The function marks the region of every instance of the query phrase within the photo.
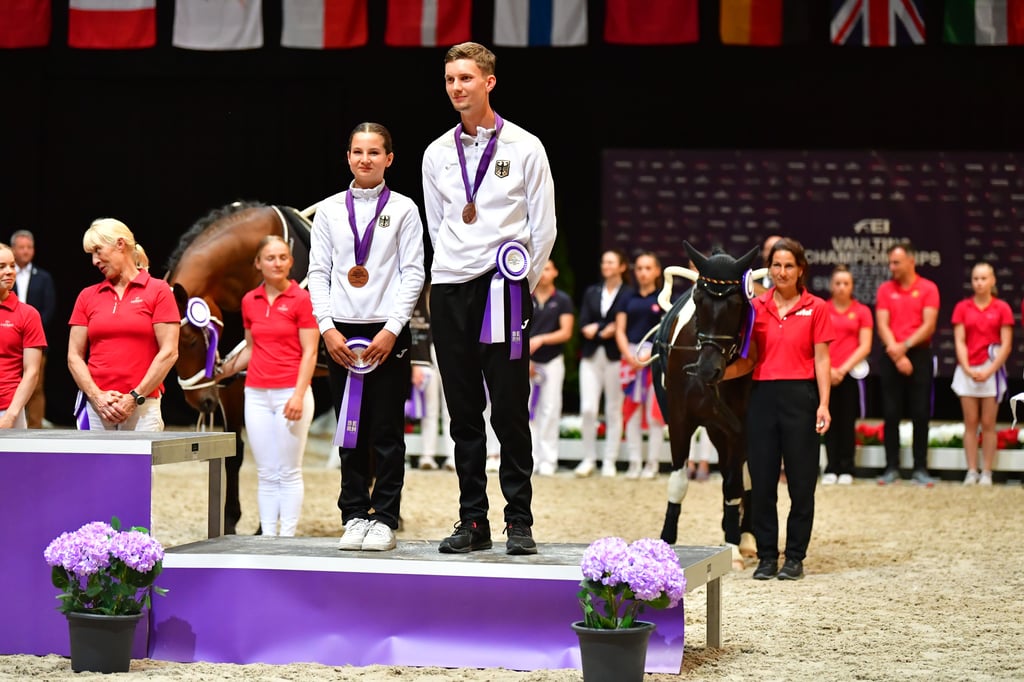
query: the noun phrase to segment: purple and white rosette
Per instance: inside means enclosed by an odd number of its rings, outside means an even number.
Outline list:
[[[348,370],[344,392],[339,414],[338,425],[333,444],[346,448],[354,448],[357,442],[360,419],[362,394],[363,390],[363,377],[377,367],[377,363],[365,363],[362,359],[362,354],[371,343],[370,339],[359,337],[354,337],[347,340],[347,345],[357,356],[357,363]]]
[[[203,331],[207,344],[207,350],[205,370],[205,377],[213,378],[219,337],[216,325],[212,324],[212,314],[209,306],[204,299],[197,297],[191,297],[186,304],[185,318],[183,322],[187,322]]]
[[[510,308],[508,318],[510,353],[510,359],[520,359],[522,355],[523,325],[522,318],[522,298],[521,283],[527,276],[530,266],[530,256],[523,244],[513,241],[507,241],[499,247],[496,258],[498,272],[492,277],[479,341],[486,344],[503,343],[506,339],[506,317],[504,307],[504,295],[505,281],[509,281],[510,299]]]
[[[535,364],[531,376],[531,391],[529,407],[529,421],[534,421],[536,414],[536,409],[539,402],[540,398],[546,378],[544,370]]]

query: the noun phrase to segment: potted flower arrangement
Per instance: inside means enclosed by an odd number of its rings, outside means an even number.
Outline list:
[[[115,516],[110,523],[92,521],[73,532],[65,532],[51,542],[44,551],[44,559],[52,568],[51,581],[62,592],[56,597],[60,602],[58,609],[68,617],[71,642],[71,661],[74,672],[126,672],[129,668],[134,631],[144,609],[150,606],[151,591],[163,595],[167,590],[155,586],[154,581],[161,572],[164,552],[159,542],[150,536],[145,528],[134,527],[122,532],[119,520]]]
[[[680,603],[685,592],[686,580],[677,555],[670,545],[659,539],[644,538],[628,544],[622,538],[608,537],[593,542],[584,552],[581,562],[582,579],[578,596],[585,617],[572,625],[579,638],[584,681],[589,682],[643,680],[647,643],[655,625],[638,619],[646,607],[661,609],[674,607]]]

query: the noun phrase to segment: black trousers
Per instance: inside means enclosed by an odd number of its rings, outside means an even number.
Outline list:
[[[748,467],[751,480],[752,524],[759,558],[772,560],[779,557],[779,526],[777,506],[779,476],[784,462],[791,507],[787,521],[785,558],[802,561],[805,557],[812,531],[820,452],[819,437],[814,428],[818,398],[816,382],[808,380],[790,381],[754,381],[747,416]]]
[[[339,447],[341,463],[341,482],[338,506],[341,511],[343,524],[354,518],[374,519],[396,530],[399,524],[401,494],[404,483],[405,464],[404,407],[411,386],[410,331],[407,324],[400,333],[389,357],[375,369],[364,376],[359,429],[355,448]],[[344,419],[340,412],[348,370],[328,357],[329,382],[336,415],[340,421]],[[383,323],[365,324],[348,324],[336,323],[336,327],[346,338],[363,337],[370,339],[383,328]]]
[[[857,380],[847,374],[838,385],[831,386],[829,409],[832,420],[829,430],[825,436],[827,458],[826,473],[854,475],[855,439],[856,421],[860,413],[860,392]]]
[[[491,424],[500,443],[499,483],[506,502],[504,522],[518,521],[532,526],[532,448],[529,424],[529,323],[523,329],[523,351],[520,359],[510,360],[510,343],[481,344],[479,340],[492,272],[468,282],[459,284],[432,284],[430,293],[431,329],[445,397],[451,421],[450,433],[454,443],[454,457],[460,487],[459,520],[487,524],[489,504],[487,495],[486,458],[486,434],[483,416],[488,394],[491,401]],[[523,320],[532,318],[532,300],[525,280],[519,286]],[[505,310],[509,311],[510,286],[505,284]]]
[[[887,469],[899,469],[899,422],[906,414],[911,419],[913,430],[913,466],[915,470],[926,470],[929,422],[931,411],[931,397],[933,374],[933,359],[930,347],[916,347],[908,350],[907,355],[914,367],[911,376],[901,374],[890,359],[883,354],[880,364],[880,378],[884,423],[884,444],[886,453]]]

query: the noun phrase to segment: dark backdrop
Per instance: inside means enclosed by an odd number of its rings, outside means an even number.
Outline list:
[[[370,46],[353,50],[309,51],[279,48],[280,18],[277,3],[265,2],[265,49],[226,53],[194,52],[169,47],[173,2],[158,2],[158,48],[138,51],[85,51],[66,48],[66,14],[55,12],[53,46],[41,49],[0,51],[0,158],[2,164],[0,240],[22,226],[37,235],[37,264],[53,272],[60,292],[60,318],[66,320],[78,290],[99,278],[81,248],[81,235],[94,217],[113,216],[126,221],[149,253],[157,276],[181,233],[208,211],[240,198],[304,208],[344,187],[349,178],[343,151],[348,132],[361,120],[387,124],[396,139],[396,161],[388,173],[388,184],[420,201],[420,157],[427,143],[457,122],[443,89],[443,48],[388,48],[383,46],[384,3],[371,2]],[[577,48],[535,49],[498,48],[497,83],[491,102],[501,114],[539,135],[547,147],[556,183],[560,234],[558,251],[577,302],[583,286],[597,279],[600,244],[601,151],[606,148],[921,149],[1000,150],[1019,147],[1024,97],[1018,83],[1022,52],[1014,48],[957,48],[941,45],[942,2],[928,3],[929,45],[915,48],[874,49],[829,47],[827,3],[816,3],[811,22],[819,36],[812,45],[763,49],[717,45],[717,1],[701,0],[702,42],[691,46],[651,47],[610,46],[602,43],[603,1],[590,2],[590,45]],[[64,367],[66,328],[49,330],[52,352],[48,375],[48,419],[69,426],[74,387]],[[493,8],[489,1],[474,3],[474,38],[489,43]],[[956,419],[959,407],[938,390],[936,416]],[[170,398],[168,422],[189,418]]]

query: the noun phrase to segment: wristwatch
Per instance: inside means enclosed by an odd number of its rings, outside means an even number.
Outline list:
[[[140,406],[144,404],[146,400],[146,396],[140,395],[136,390],[131,390],[130,394],[134,399],[136,404]]]

